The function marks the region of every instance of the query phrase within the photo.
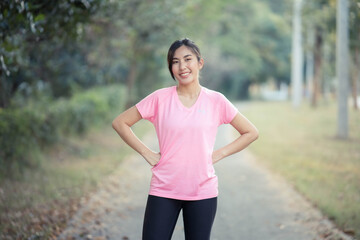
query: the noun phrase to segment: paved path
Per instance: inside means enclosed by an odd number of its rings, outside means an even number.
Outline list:
[[[351,239],[338,236],[342,235],[314,208],[279,177],[276,176],[257,163],[253,156],[246,150],[225,159],[216,164],[215,168],[219,179],[219,199],[217,215],[212,232],[212,240],[301,240],[324,239]],[[135,155],[128,159],[108,178],[82,207],[70,222],[68,226],[59,239],[120,239],[140,240],[144,210],[151,174],[149,166],[140,156]],[[235,138],[232,131],[231,126],[220,126],[218,133],[216,148],[225,144]],[[184,240],[182,219],[180,216],[172,240]],[[154,132],[143,140],[155,150],[157,146],[157,141]]]

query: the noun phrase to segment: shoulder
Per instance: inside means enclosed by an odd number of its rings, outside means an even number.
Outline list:
[[[204,95],[208,97],[209,99],[215,103],[218,103],[220,100],[220,102],[226,99],[226,97],[220,92],[206,88],[207,87],[203,87],[204,93]]]
[[[161,88],[157,90],[156,90],[145,97],[145,99],[149,99],[155,100],[161,102],[165,100],[170,96],[171,96],[172,92],[173,92],[174,86],[171,87]]]
[[[161,88],[157,90],[152,93],[153,94],[159,98],[168,98],[166,97],[171,96],[174,90],[175,86],[173,86],[169,87]]]
[[[172,87],[159,88],[161,89],[156,90],[151,94],[153,94],[157,96],[171,95],[172,91],[173,91],[175,86],[170,86]]]

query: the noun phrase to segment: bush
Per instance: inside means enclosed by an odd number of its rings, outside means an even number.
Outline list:
[[[24,111],[18,110],[9,110],[5,111],[0,111],[0,147],[1,145],[0,154],[0,174],[5,175],[10,175],[15,172],[19,173],[22,167],[29,167],[35,165],[26,156],[29,151],[36,146],[36,138],[33,137],[33,130],[39,122],[39,119],[36,119],[36,116],[25,110]]]
[[[40,103],[19,109],[6,109],[0,110],[0,179],[4,177],[19,177],[25,168],[32,167],[38,167],[40,164],[39,155],[35,153],[58,142],[61,137],[71,134],[84,134],[91,126],[103,123],[111,119],[113,111],[119,111],[124,106],[125,100],[125,92],[123,87],[118,85],[99,87],[75,94],[71,99],[60,99],[56,101],[48,103]]]

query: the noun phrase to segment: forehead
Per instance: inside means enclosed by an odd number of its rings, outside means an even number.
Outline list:
[[[191,49],[190,49],[186,46],[182,45],[184,46],[179,47],[175,52],[174,54],[174,58],[182,58],[189,55],[194,55],[194,54]]]

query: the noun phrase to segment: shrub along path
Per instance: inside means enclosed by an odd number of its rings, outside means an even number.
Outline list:
[[[297,193],[281,178],[273,174],[257,163],[251,153],[246,150],[240,153],[229,157],[216,164],[215,168],[220,181],[219,188],[220,192],[218,210],[212,233],[212,240],[235,239],[256,240],[260,239],[275,240],[287,239],[298,240],[321,239],[351,239],[338,230],[301,196]],[[74,216],[58,239],[126,239],[137,240],[141,238],[142,221],[151,173],[148,165],[140,156],[136,154],[124,161],[120,168],[119,168],[101,184],[99,188]],[[220,126],[216,146],[222,146],[233,139],[231,126]],[[142,140],[155,150],[157,146],[157,141],[153,130]],[[181,215],[173,236],[175,240],[184,239]]]

